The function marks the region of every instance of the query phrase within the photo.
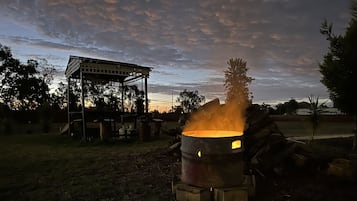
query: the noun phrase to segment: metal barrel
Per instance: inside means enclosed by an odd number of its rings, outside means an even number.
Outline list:
[[[182,172],[181,179],[184,183],[195,186],[204,187],[211,187],[215,188],[224,187],[233,187],[242,184],[243,180],[243,165],[242,146],[237,147],[232,146],[237,142],[241,145],[242,136],[226,137],[195,137],[182,135],[182,143],[181,147],[182,157]]]

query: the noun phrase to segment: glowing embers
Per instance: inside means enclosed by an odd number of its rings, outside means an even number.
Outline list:
[[[193,131],[185,131],[184,130],[183,135],[188,136],[194,137],[211,138],[228,137],[242,136],[243,135],[242,133],[237,131],[221,130],[195,130]],[[233,147],[233,144],[232,145]]]

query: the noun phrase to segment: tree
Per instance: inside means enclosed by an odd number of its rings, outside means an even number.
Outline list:
[[[355,87],[357,84],[357,50],[356,52],[357,44],[357,1],[353,1],[351,9],[352,17],[344,35],[337,35],[332,32],[332,23],[329,23],[325,20],[322,24],[320,30],[321,34],[323,34],[329,42],[329,50],[324,56],[323,60],[319,65],[322,76],[321,82],[327,87],[331,99],[334,103],[334,105],[342,111],[355,116],[355,132],[354,149],[356,145],[357,134],[356,132],[357,124],[357,117],[356,119],[357,111],[357,99],[355,95]]]
[[[225,77],[225,83],[224,85],[226,89],[226,102],[234,102],[235,104],[247,106],[251,101],[249,95],[251,95],[249,92],[248,86],[254,78],[247,76],[248,67],[246,66],[247,62],[240,58],[234,58],[236,59],[231,58],[227,63],[228,65],[228,69],[224,71]]]
[[[128,85],[130,86],[125,86],[124,89],[126,101],[126,107],[128,111],[137,113],[142,114],[144,113],[144,95],[145,97],[144,91],[138,89],[137,85]]]
[[[14,58],[10,48],[0,44],[0,81],[1,79],[0,88],[1,86],[0,96],[1,100],[11,108],[14,109],[34,109],[44,102],[49,100],[49,89],[48,84],[44,76],[40,75],[39,71],[37,70],[39,66],[38,62],[34,60],[28,60],[27,63],[23,64],[17,59]]]
[[[297,109],[298,109],[299,106],[297,101],[296,100],[292,98],[293,99],[291,99],[287,102],[284,103],[284,104],[286,108],[286,112],[289,114],[295,114]]]
[[[204,102],[205,98],[203,95],[199,95],[197,90],[195,91],[189,91],[186,89],[183,90],[185,91],[180,92],[179,96],[176,101],[177,102],[179,102],[184,113],[190,113],[194,111],[199,108],[202,102]]]
[[[54,90],[54,93],[51,93],[50,96],[51,103],[52,107],[57,108],[64,109],[67,97],[67,84],[66,86],[63,82],[59,82],[61,83],[58,83],[58,87]]]

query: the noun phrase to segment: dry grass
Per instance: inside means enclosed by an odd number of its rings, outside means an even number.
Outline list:
[[[169,139],[164,137],[148,142],[118,142],[106,144],[98,143],[82,143],[63,136],[34,134],[27,135],[0,136],[0,200],[168,200],[170,195],[170,168],[169,164],[173,163],[172,159],[166,157],[160,153],[159,149],[167,146]]]
[[[305,121],[301,120],[303,121],[276,121],[277,124],[279,128],[283,133],[286,136],[311,136],[312,132],[312,127],[310,122],[306,120]],[[353,131],[354,126],[353,122],[321,122],[318,128],[317,127],[316,135],[329,135],[348,134],[352,134],[352,129]]]

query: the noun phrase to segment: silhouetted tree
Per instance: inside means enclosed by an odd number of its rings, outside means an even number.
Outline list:
[[[140,114],[144,113],[144,91],[140,90],[139,89],[136,85],[129,85],[131,86],[127,86],[124,88],[125,92],[126,106],[127,111],[140,113]]]
[[[176,101],[177,102],[179,102],[182,109],[184,113],[190,113],[194,111],[199,108],[202,102],[204,102],[205,98],[203,95],[199,95],[197,90],[195,91],[189,91],[186,89],[183,90],[185,91],[180,92],[179,96]]]
[[[332,101],[333,101],[335,106],[344,112],[355,115],[355,133],[357,126],[357,117],[356,119],[357,111],[357,98],[355,94],[355,87],[357,84],[357,50],[357,1],[352,1],[351,11],[352,17],[344,35],[337,35],[332,32],[332,23],[329,23],[325,20],[322,24],[320,30],[321,34],[323,34],[329,42],[329,50],[324,56],[323,60],[319,65],[322,76],[321,82],[327,87]],[[354,148],[356,148],[357,133],[356,132],[354,143]]]
[[[57,87],[54,91],[54,92],[50,94],[50,102],[52,107],[55,108],[60,109],[64,109],[65,105],[65,104],[67,101],[67,84],[66,86],[63,82],[59,82]]]
[[[296,110],[298,109],[298,102],[294,99],[290,99],[289,101],[284,103],[286,110],[287,113],[290,114],[296,114]]]
[[[4,103],[8,105],[12,109],[16,108],[19,109],[34,109],[44,102],[49,99],[49,88],[45,78],[42,74],[41,76],[38,70],[37,71],[39,65],[37,61],[33,60],[28,60],[27,63],[23,64],[17,59],[14,58],[10,48],[0,44],[0,81],[1,79],[0,88],[1,88],[0,97]]]
[[[228,69],[224,71],[225,77],[225,81],[224,85],[226,89],[226,102],[228,102],[232,101],[236,104],[241,104],[245,106],[247,106],[249,102],[251,102],[249,95],[251,95],[248,87],[251,82],[254,79],[248,76],[247,75],[248,68],[246,67],[247,62],[240,58],[234,58],[236,59],[231,58],[227,63],[228,65]]]

